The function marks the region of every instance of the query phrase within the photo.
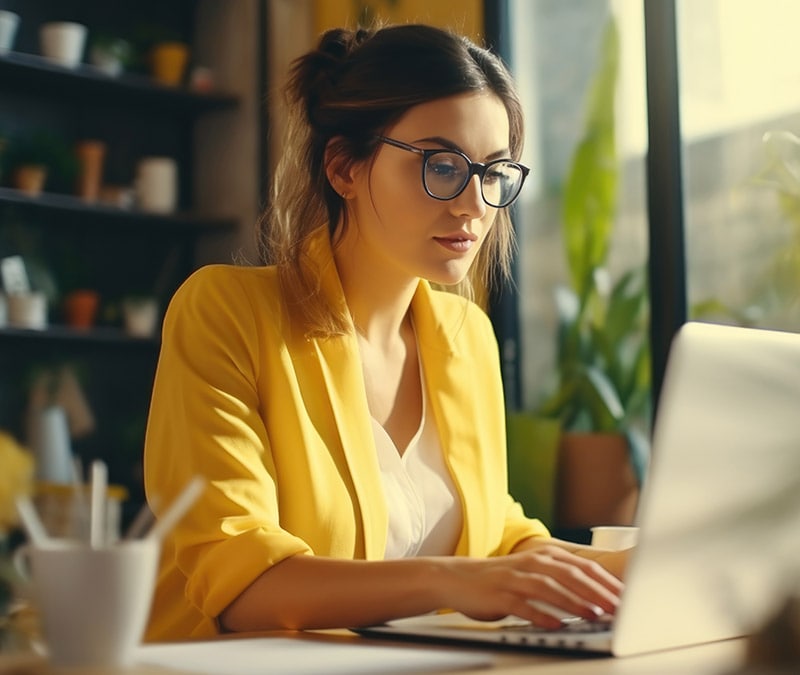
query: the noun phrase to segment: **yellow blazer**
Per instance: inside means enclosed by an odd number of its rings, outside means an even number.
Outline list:
[[[266,569],[289,556],[302,553],[349,559],[381,559],[384,555],[388,518],[355,335],[325,339],[306,339],[298,330],[280,289],[275,268],[214,265],[197,270],[177,291],[167,311],[145,442],[144,468],[147,499],[163,509],[197,473],[208,479],[207,490],[166,540],[147,638],[153,640],[211,636],[217,632],[216,616]],[[541,522],[526,518],[507,491],[505,417],[497,343],[489,320],[478,306],[452,294],[434,290],[421,281],[411,304],[427,390],[446,461],[461,500],[463,528],[455,554],[473,556],[503,555],[529,536],[549,536]],[[345,303],[326,232],[314,237],[309,254],[319,270],[321,287],[331,303]]]

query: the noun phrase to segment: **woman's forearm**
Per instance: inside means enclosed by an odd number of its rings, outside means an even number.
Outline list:
[[[556,628],[560,621],[536,604],[543,602],[572,614],[590,619],[615,611],[622,587],[619,581],[599,565],[550,542],[543,542],[528,550],[494,558],[473,558],[453,556],[376,561],[341,560],[302,555],[290,557],[265,571],[223,611],[219,618],[222,629],[239,632],[278,629],[307,629],[363,626],[442,609],[454,609],[481,621],[514,615],[546,627]]]
[[[297,555],[280,562],[256,579],[220,616],[221,627],[230,631],[245,631],[279,629],[309,629],[376,624],[389,619],[428,612],[440,607],[436,591],[440,565],[435,558],[414,558],[384,561],[341,560],[302,555]]]

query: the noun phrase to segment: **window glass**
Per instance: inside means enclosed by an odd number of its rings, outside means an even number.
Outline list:
[[[795,33],[800,17],[800,3],[777,0],[680,0],[677,5],[681,116],[683,148],[687,283],[690,316],[694,318],[793,330],[800,329],[800,143],[794,134],[800,134],[800,44]]]
[[[523,408],[537,411],[556,390],[560,374],[556,364],[560,348],[559,309],[564,310],[564,289],[576,291],[567,260],[565,234],[571,230],[565,226],[565,206],[570,197],[570,174],[579,144],[587,138],[591,107],[609,52],[605,42],[611,21],[619,39],[614,51],[618,59],[617,79],[612,91],[613,167],[615,185],[608,236],[595,232],[600,239],[607,239],[608,247],[594,278],[594,291],[605,295],[629,273],[645,275],[647,254],[647,223],[645,185],[646,118],[642,10],[640,3],[624,0],[620,2],[593,0],[516,0],[511,2],[513,31],[511,64],[525,105],[527,126],[524,162],[533,168],[516,213],[519,245],[518,287],[520,311]],[[640,344],[648,340],[646,314],[628,336]],[[608,324],[605,308],[595,303],[592,308],[600,331]],[[589,185],[583,197],[584,208],[598,187]],[[649,395],[649,384],[641,384],[642,393]],[[623,348],[623,339],[613,346]]]

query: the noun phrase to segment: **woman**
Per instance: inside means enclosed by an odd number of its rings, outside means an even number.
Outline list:
[[[148,638],[170,639],[232,631],[358,626],[449,607],[481,620],[515,614],[545,627],[559,625],[547,605],[590,618],[614,611],[620,595],[623,558],[551,539],[541,522],[526,518],[507,492],[503,400],[496,340],[486,315],[463,295],[433,289],[432,284],[468,291],[473,280],[485,285],[507,269],[513,235],[506,208],[518,195],[528,170],[517,162],[522,146],[522,113],[508,73],[496,57],[464,39],[428,26],[410,25],[367,31],[330,30],[316,48],[295,62],[288,88],[292,120],[274,190],[272,210],[262,222],[264,267],[209,266],[197,272],[177,291],[166,317],[146,439],[145,476],[147,495],[167,505],[195,473],[208,479],[208,489],[166,542]]]

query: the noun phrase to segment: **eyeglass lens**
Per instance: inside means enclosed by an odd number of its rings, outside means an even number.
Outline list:
[[[451,199],[461,192],[471,177],[469,163],[464,157],[454,152],[442,151],[428,156],[424,172],[425,187],[432,196],[444,200]],[[481,180],[481,189],[484,200],[493,207],[503,207],[513,201],[519,192],[524,178],[523,171],[519,165],[507,160],[498,160],[487,164]]]

